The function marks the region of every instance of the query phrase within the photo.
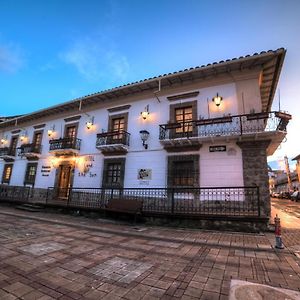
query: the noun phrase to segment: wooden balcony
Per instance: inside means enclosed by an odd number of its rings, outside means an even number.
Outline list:
[[[16,149],[14,149],[10,147],[3,147],[1,148],[0,149],[0,159],[2,159],[6,161],[13,161],[15,159],[16,153]]]
[[[127,132],[123,130],[121,131],[105,132],[97,134],[96,148],[100,150],[103,154],[110,155],[123,154],[128,152],[129,143],[130,137],[130,133]]]
[[[41,155],[42,145],[37,145],[33,143],[29,143],[31,144],[26,144],[20,145],[22,146],[18,148],[19,152],[19,156],[24,157],[25,157],[28,159],[38,159]]]
[[[264,112],[262,113],[258,113],[230,116],[226,116],[219,118],[204,119],[179,123],[172,123],[159,125],[160,131],[160,141],[166,150],[171,152],[178,151],[182,151],[188,147],[200,147],[203,143],[208,142],[212,143],[233,140],[240,141],[263,140],[271,140],[270,146],[268,148],[268,155],[271,155],[275,151],[286,135],[286,128],[288,123],[291,118],[291,115],[281,112]]]
[[[81,139],[76,138],[72,138],[66,137],[67,138],[63,138],[51,140],[49,142],[50,147],[49,148],[49,152],[59,156],[62,155],[76,155],[79,153],[81,144]]]

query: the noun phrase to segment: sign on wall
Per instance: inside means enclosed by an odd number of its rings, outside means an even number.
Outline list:
[[[152,169],[138,169],[138,173],[137,178],[139,180],[151,180],[152,178]]]
[[[226,146],[224,145],[218,145],[216,146],[210,146],[209,148],[209,152],[226,152]]]
[[[43,165],[42,166],[41,170],[42,176],[47,176],[48,177],[51,171],[51,166],[47,166]]]
[[[81,177],[85,177],[87,176],[92,177],[96,177],[97,175],[96,173],[92,172],[93,166],[94,168],[93,162],[95,161],[94,156],[90,155],[86,155],[88,156],[81,157],[81,158],[77,164],[77,168],[79,169],[78,176]]]

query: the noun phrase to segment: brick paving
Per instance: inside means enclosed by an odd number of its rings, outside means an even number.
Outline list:
[[[23,212],[2,206],[0,212],[0,299],[128,299],[228,299],[231,280],[243,280],[255,283],[267,284],[276,287],[300,291],[300,260],[293,252],[293,247],[297,247],[299,230],[286,231],[287,235],[293,233],[295,238],[289,237],[288,248],[279,251],[273,248],[274,238],[273,233],[250,234],[197,230],[162,228],[111,223],[107,221],[42,212],[36,213]]]

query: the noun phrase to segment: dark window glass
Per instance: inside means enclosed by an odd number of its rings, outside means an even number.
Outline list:
[[[109,163],[107,167],[107,183],[110,184],[119,184],[121,181],[121,164],[119,163]]]
[[[121,140],[123,136],[123,131],[125,127],[125,120],[123,117],[121,118],[112,119],[112,131],[117,132],[121,132],[118,134],[116,134],[111,137],[115,140],[116,139]]]
[[[179,108],[175,109],[175,119],[176,123],[183,123],[181,127],[177,128],[176,129],[176,133],[188,132],[192,132],[193,128],[192,127],[192,123],[189,122],[192,121],[192,107],[190,106],[188,107]]]
[[[76,138],[76,131],[77,127],[75,126],[70,126],[66,128],[66,137],[69,138]]]

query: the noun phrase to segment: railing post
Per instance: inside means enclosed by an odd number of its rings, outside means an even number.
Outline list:
[[[244,134],[243,133],[242,119],[242,116],[239,116],[240,122],[240,135]]]
[[[172,188],[171,191],[171,213],[174,214],[174,205],[175,207],[174,198],[174,188]]]
[[[46,199],[46,205],[48,203],[48,199],[49,191],[49,187],[47,188]]]
[[[71,188],[66,188],[68,189],[67,192],[68,192],[67,195],[68,195],[67,202],[67,206],[69,206],[71,196],[72,188],[70,187]]]

